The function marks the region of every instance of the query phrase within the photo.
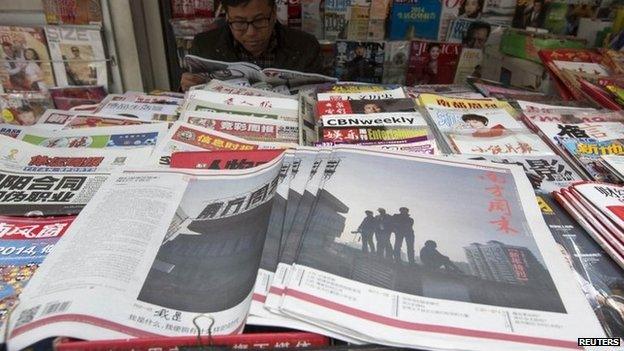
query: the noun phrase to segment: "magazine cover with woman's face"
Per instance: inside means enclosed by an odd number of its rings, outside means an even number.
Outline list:
[[[0,42],[1,46],[0,53],[0,80],[2,84],[2,91],[7,92],[34,91],[46,91],[49,87],[54,86],[54,80],[50,63],[50,59],[46,44],[45,36],[42,28],[34,27],[24,27],[0,26]]]

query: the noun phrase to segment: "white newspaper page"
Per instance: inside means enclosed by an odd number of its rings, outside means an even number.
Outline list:
[[[125,148],[147,147],[152,148],[167,134],[167,123],[153,123],[153,124],[137,126],[123,126],[79,129],[75,129],[56,131],[34,128],[23,129],[17,139],[39,146],[55,148],[114,148],[118,147]]]
[[[91,201],[40,268],[23,293],[21,302],[10,321],[9,350],[19,350],[41,339],[60,335],[89,340],[136,337],[198,335],[192,321],[197,315],[206,317],[198,320],[203,335],[207,335],[211,318],[214,322],[211,329],[213,335],[234,334],[242,331],[251,300],[282,158],[271,163],[249,170],[222,172],[137,171],[118,174],[110,179]]]
[[[288,193],[287,205],[281,237],[280,243],[279,256],[283,252],[286,238],[298,209],[307,184],[312,174],[314,163],[319,153],[319,149],[309,148],[297,149],[294,156]],[[277,264],[274,277],[268,290],[265,302],[265,308],[274,313],[279,313],[279,307],[284,286],[284,282],[285,276],[290,264]]]
[[[298,143],[298,131],[299,127],[297,122],[285,121],[274,119],[232,114],[219,113],[199,111],[184,111],[178,121],[188,123],[225,133],[248,140],[255,141]]]
[[[288,95],[281,94],[266,90],[243,86],[235,85],[229,82],[216,79],[212,79],[211,81],[201,87],[200,91],[201,90],[211,91],[226,94],[240,95],[255,96],[268,97],[289,98],[293,98],[292,96]]]
[[[268,97],[244,95],[237,95],[221,93],[211,91],[195,90],[188,93],[187,99],[195,99],[213,103],[234,106],[242,106],[263,108],[270,109],[276,108],[275,109],[295,111],[295,115],[298,108],[297,100],[290,98]]]
[[[121,170],[129,166],[135,167],[144,165],[151,152],[151,148],[119,149],[89,149],[49,148],[37,146],[4,136],[0,136],[0,214],[20,216],[45,216],[77,214],[99,188],[113,170]]]
[[[283,149],[296,145],[292,144],[261,142],[254,142],[216,131],[191,124],[180,122],[176,122],[170,129],[167,135],[162,142],[158,144],[152,155],[150,164],[157,165],[167,168],[171,161],[171,156],[174,152],[215,150],[246,151],[260,149]]]
[[[281,306],[282,311],[296,317],[312,321],[330,329],[366,338],[370,342],[419,348],[478,350],[577,349],[577,337],[600,337],[604,334],[587,301],[575,281],[542,217],[529,182],[520,167],[475,164],[413,156],[404,156],[336,148],[323,172],[325,180],[297,257]]]
[[[168,121],[174,121],[177,119],[178,109],[184,100],[182,99],[164,96],[144,95],[128,95],[109,94],[98,106],[94,113],[106,115],[115,115],[149,121],[155,120]]]

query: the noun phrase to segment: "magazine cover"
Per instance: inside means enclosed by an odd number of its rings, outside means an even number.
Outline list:
[[[46,34],[51,56],[54,61],[53,65],[58,87],[71,86],[98,85],[106,87],[108,82],[107,62],[103,46],[103,39],[100,30],[75,27],[46,26]]]
[[[620,179],[607,168],[602,165],[600,161],[602,155],[613,155],[624,156],[624,139],[616,139],[601,141],[591,138],[565,138],[558,141],[580,167],[582,167],[593,180],[598,181],[602,181],[616,184],[621,183]]]
[[[490,47],[498,51],[498,46],[505,30],[506,26],[488,23],[484,21],[464,18],[458,18],[452,20],[447,34],[446,41],[453,43],[462,43],[464,47],[470,48],[485,49]]]
[[[516,6],[512,23],[512,27],[517,28],[524,29],[528,27],[537,28],[544,28],[546,19],[549,12],[549,9],[551,2],[546,2],[542,0],[519,0],[516,5]]]
[[[386,37],[386,25],[392,1],[390,0],[371,0],[370,12],[368,30],[368,36],[366,40],[371,41],[383,41]]]
[[[460,154],[475,155],[516,156],[535,156],[554,155],[554,152],[537,136],[533,134],[517,132],[509,132],[485,134],[478,134],[474,133],[450,133],[446,134],[451,145],[455,152]]]
[[[480,156],[458,156],[464,159],[489,161],[493,163],[517,165],[522,167],[533,188],[536,193],[549,195],[552,191],[560,190],[560,188],[565,187],[576,181],[581,181],[582,179],[561,157],[554,155],[530,156],[523,155],[519,156],[484,155]]]
[[[368,40],[369,29],[370,7],[370,3],[368,6],[352,5],[348,7],[347,16],[348,16],[347,35],[346,39],[354,41],[364,41]]]
[[[516,8],[516,0],[486,0],[482,2],[483,4],[483,10],[480,18],[489,23],[493,23],[510,26],[512,22]],[[472,0],[466,0],[468,2]]]
[[[43,0],[43,6],[47,24],[62,24],[77,25],[102,24],[102,15],[101,0]]]
[[[414,100],[408,98],[382,99],[373,100],[369,99],[353,100],[335,100],[319,101],[316,106],[317,112],[317,117],[328,115],[357,114],[369,114],[376,115],[381,113],[394,112],[407,112],[418,113],[415,112],[417,108]]]
[[[421,38],[433,40],[437,40],[440,21],[440,14],[442,9],[440,0],[396,0],[393,2],[390,19],[390,27],[389,40],[411,40],[415,38]]]
[[[52,68],[49,62],[50,58],[43,28],[39,27],[28,27],[0,26],[0,40],[2,44],[0,75],[0,79],[2,88],[1,92],[40,91],[45,92],[50,87],[55,85]]]
[[[348,24],[347,10],[351,0],[324,0],[324,7],[323,21],[324,29],[324,39],[327,40],[333,41],[337,39],[346,39],[347,24]]]
[[[409,61],[410,45],[410,41],[387,41],[385,47],[385,54],[382,83],[387,84],[396,84],[405,85],[405,78]]]
[[[41,93],[9,93],[7,94],[0,94],[0,109],[1,113],[0,118],[1,123],[27,126],[35,124],[45,112],[45,111],[54,107],[53,103],[49,96],[49,95]]]
[[[572,268],[576,279],[593,309],[595,314],[608,337],[622,337],[624,333],[624,306],[621,302],[624,297],[624,291],[620,288],[624,282],[624,276],[620,267],[610,257],[572,217],[548,194],[541,194],[536,197],[543,216],[568,265]]]
[[[336,43],[336,59],[335,76],[344,81],[348,81],[372,83],[381,83],[383,78],[384,50],[384,42],[362,42],[338,40]]]
[[[74,220],[75,216],[36,218],[14,217],[0,216],[0,246],[3,250],[0,259],[0,330],[4,331],[6,327],[5,323],[10,313],[18,302],[20,294],[32,276]],[[4,342],[4,332],[0,338]]]
[[[406,80],[406,84],[410,86],[425,84],[452,84],[453,82],[462,46],[458,44],[430,42],[417,40],[411,42],[408,68]]]
[[[320,0],[301,0],[301,30],[308,33],[313,35],[317,38],[323,38],[323,24],[322,15],[323,11],[322,6],[324,2]]]
[[[368,342],[405,347],[434,349],[509,350],[544,349],[549,347],[576,348],[579,334],[603,335],[602,329],[562,257],[541,215],[528,180],[519,167],[451,162],[422,157],[351,150],[334,149],[323,170],[323,179],[284,293],[281,310],[296,317],[315,321],[324,327],[359,337]],[[526,313],[544,321],[538,324],[513,317],[517,313]]]
[[[624,187],[611,184],[597,183],[588,183],[590,182],[582,184],[574,184],[572,191],[576,192],[582,196],[585,200],[589,202],[589,205],[594,207],[607,216],[609,221],[615,223],[620,230],[624,229],[624,206],[621,201],[624,197]]]
[[[458,17],[460,8],[464,1],[460,0],[443,0],[440,18],[440,23],[438,32],[437,41],[444,41],[446,40],[450,25],[452,20]]]
[[[467,77],[474,77],[479,78],[483,74],[481,73],[482,69],[481,67],[483,59],[483,52],[479,49],[463,48],[460,55],[456,71],[454,80],[454,84],[467,84]]]

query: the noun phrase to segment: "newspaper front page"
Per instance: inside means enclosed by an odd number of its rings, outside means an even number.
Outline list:
[[[281,142],[285,142],[298,143],[298,123],[273,119],[231,114],[197,111],[185,111],[181,116],[179,121],[188,123],[225,133],[252,141]]]
[[[89,340],[159,336],[198,335],[193,323],[195,317],[202,335],[208,334],[209,325],[212,335],[234,334],[242,331],[251,301],[282,158],[256,168],[237,171],[199,172],[140,170],[113,175],[87,206],[40,268],[41,272],[32,279],[22,295],[22,301],[11,318],[8,346],[10,350],[18,350],[44,338],[60,335]]]
[[[142,166],[150,154],[151,148],[139,148],[127,150],[115,149],[88,149],[48,148],[33,145],[0,135],[0,214],[20,216],[41,216],[77,214],[104,182],[112,171],[124,169],[129,166]]]
[[[600,337],[604,334],[557,247],[542,217],[529,182],[520,168],[501,165],[490,166],[420,157],[336,148],[322,171],[323,183],[317,196],[318,200],[292,270],[281,305],[282,312],[370,342],[407,347],[470,350],[577,349],[577,337]]]

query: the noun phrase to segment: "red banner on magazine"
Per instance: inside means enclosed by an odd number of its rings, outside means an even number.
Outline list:
[[[38,218],[28,217],[20,217],[0,216],[0,239],[9,240],[54,238],[61,237],[75,218],[75,216]]]
[[[243,169],[255,167],[265,163],[269,162],[279,156],[284,150],[279,149],[275,150],[234,151],[209,151],[187,152],[177,152],[172,154],[170,168],[201,169],[217,169],[221,170],[228,169]]]

